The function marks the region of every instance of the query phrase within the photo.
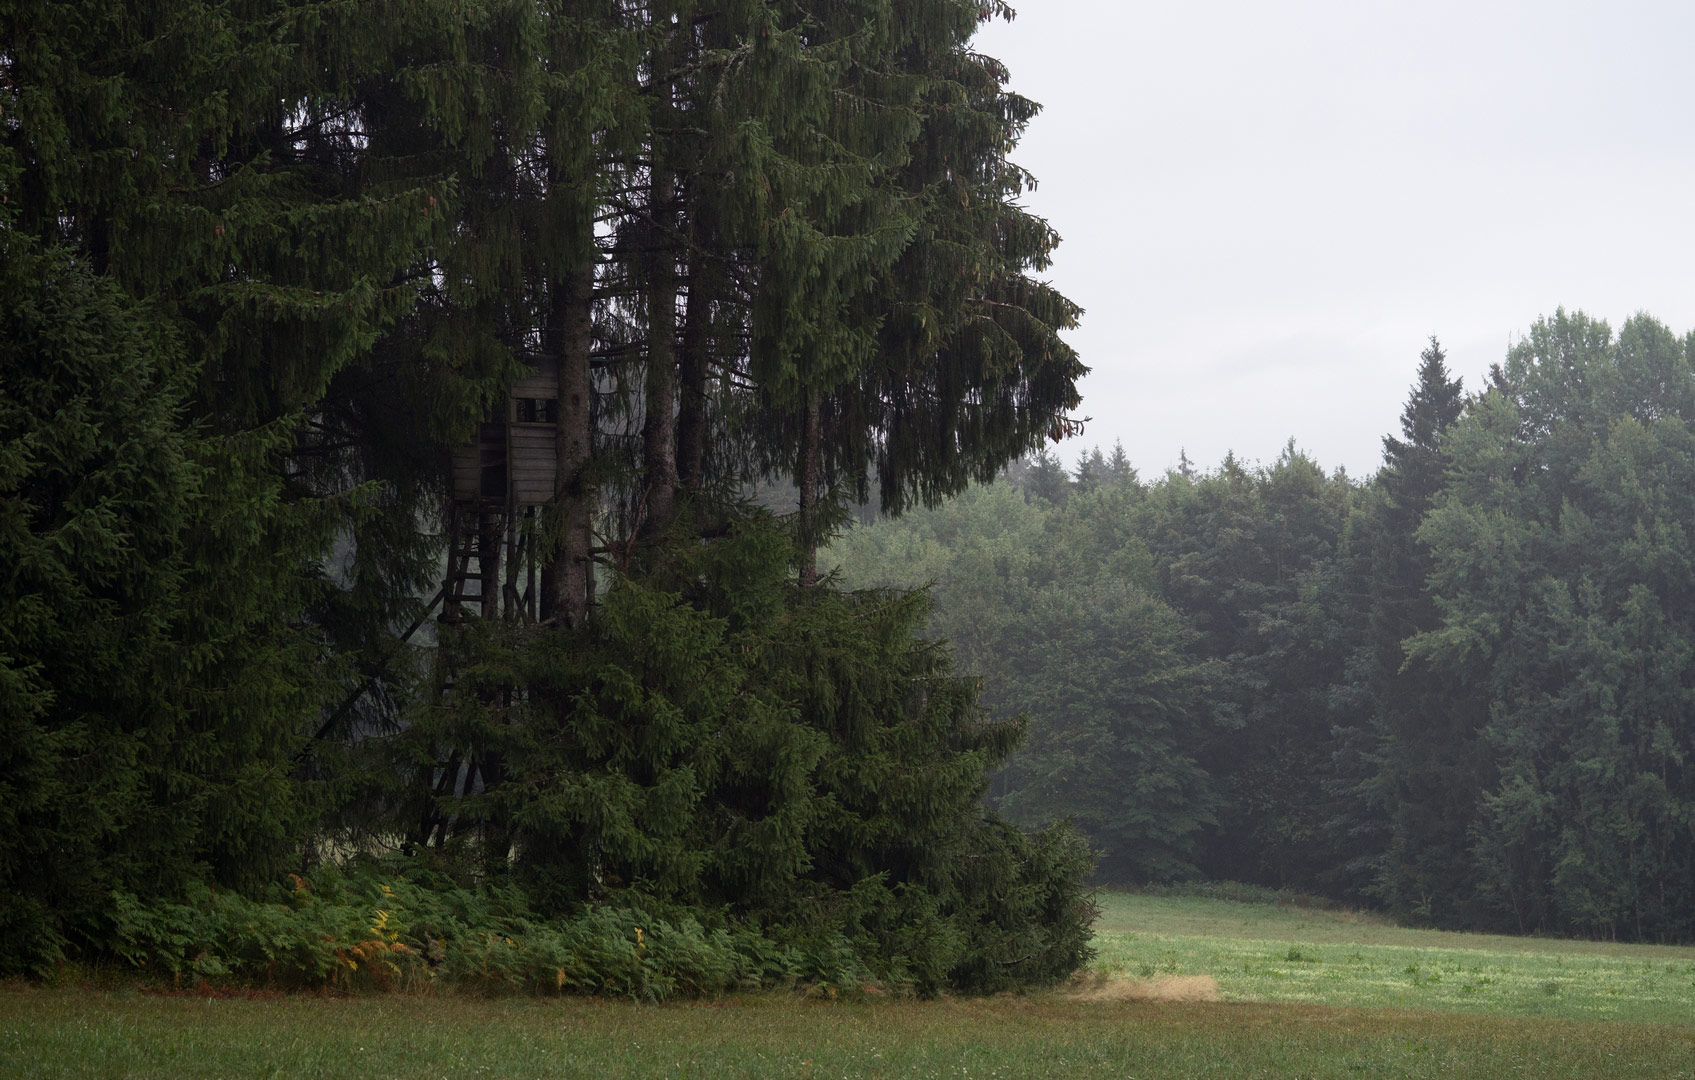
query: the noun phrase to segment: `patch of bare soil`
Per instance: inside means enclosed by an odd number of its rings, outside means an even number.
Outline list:
[[[1215,1002],[1221,1000],[1217,983],[1212,977],[1203,975],[1192,976],[1169,976],[1145,980],[1124,979],[1120,978],[1104,979],[1075,987],[1065,996],[1072,1000],[1099,1003],[1138,1001]]]

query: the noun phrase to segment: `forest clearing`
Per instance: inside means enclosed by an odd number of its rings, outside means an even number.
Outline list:
[[[784,993],[745,994],[669,1006],[605,1000],[392,995],[199,997],[14,985],[0,992],[0,1071],[9,1076],[382,1076],[863,1077],[1535,1076],[1540,1077],[1695,1077],[1695,1023],[1688,1004],[1695,975],[1695,949],[1458,934],[1405,928],[1367,914],[1197,897],[1112,894],[1103,897],[1094,973],[1052,992],[922,1001],[870,995],[832,1000]],[[1160,1000],[1134,991],[1172,978],[1216,980],[1219,1001]]]

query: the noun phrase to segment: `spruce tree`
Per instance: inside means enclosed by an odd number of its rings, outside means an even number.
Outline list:
[[[1071,487],[1071,480],[1060,461],[1044,447],[1040,449],[1029,461],[1024,480],[1025,497],[1041,499],[1053,507],[1063,507],[1069,498]]]
[[[40,250],[26,237],[0,229],[0,560],[7,568],[0,596],[0,819],[1,971],[46,967],[94,933],[113,889],[148,892],[179,887],[203,869],[210,812],[243,792],[235,774],[197,774],[182,735],[198,726],[189,701],[169,688],[194,668],[180,635],[197,598],[181,540],[194,527],[209,448],[180,425],[191,374],[180,341],[106,279],[63,249]],[[154,794],[163,787],[174,793],[167,803]]]
[[[1138,472],[1127,456],[1121,441],[1115,440],[1112,453],[1107,462],[1107,469],[1113,483],[1121,487],[1132,488],[1139,486],[1140,480]]]
[[[10,11],[0,63],[19,107],[0,144],[10,349],[26,408],[5,414],[8,542],[45,577],[14,579],[7,615],[73,625],[109,599],[132,612],[145,671],[110,683],[111,708],[62,693],[76,649],[38,655],[6,624],[2,690],[18,706],[19,806],[6,880],[67,830],[52,773],[94,716],[131,718],[87,803],[89,842],[20,916],[46,949],[99,932],[93,898],[118,890],[167,897],[196,878],[246,889],[321,852],[401,835],[412,853],[494,880],[511,877],[550,907],[654,897],[857,947],[921,987],[1004,985],[1063,974],[1084,956],[1083,852],[1064,830],[1034,839],[980,814],[985,773],[1010,746],[1010,729],[986,724],[941,651],[916,639],[920,599],[803,589],[830,487],[868,492],[875,471],[887,508],[948,494],[1066,428],[1081,367],[1057,336],[1077,310],[1034,280],[1056,238],[1014,203],[1026,179],[1004,159],[1034,106],[1004,91],[1005,72],[968,48],[985,9],[956,0],[586,5],[565,1],[414,5],[373,23],[362,10],[278,2],[241,7],[125,5],[114,19],[86,4],[56,26]],[[535,517],[505,514],[504,581],[489,569],[479,621],[449,600],[431,623],[451,490],[447,463],[536,361],[560,371],[554,500]],[[110,534],[82,553],[96,564],[141,536],[150,559],[108,597],[46,597],[46,580],[103,572],[44,557],[58,490],[89,490]],[[89,429],[130,431],[151,458],[123,466],[159,496],[144,508],[106,497],[105,458],[67,453],[54,472],[19,447],[84,436],[69,405],[96,388],[111,400]],[[789,537],[732,497],[747,480],[797,477],[802,510]],[[541,619],[510,600],[521,559],[541,569]],[[110,666],[109,643],[90,634],[88,663]],[[497,515],[482,512],[476,528],[489,551]],[[82,333],[111,346],[75,356]],[[30,291],[52,281],[62,307]]]
[[[1084,857],[1062,833],[1035,842],[1000,824],[976,825],[985,771],[1008,734],[1000,731],[976,753],[970,687],[937,674],[946,661],[912,639],[917,599],[853,599],[820,587],[805,599],[780,574],[793,561],[805,568],[824,488],[835,481],[835,417],[875,349],[888,275],[911,238],[906,222],[927,205],[899,185],[930,82],[908,69],[923,34],[975,25],[975,10],[936,4],[905,20],[885,2],[829,5],[666,5],[619,14],[597,30],[610,55],[601,109],[547,114],[539,145],[580,148],[575,186],[521,178],[512,197],[541,251],[520,282],[485,275],[442,301],[458,327],[505,325],[586,374],[588,409],[572,413],[561,386],[559,488],[549,514],[549,626],[470,622],[442,636],[453,688],[442,706],[421,711],[406,740],[419,762],[407,816],[415,850],[464,857],[491,875],[513,874],[552,909],[650,896],[821,935],[846,934],[868,952],[908,958],[907,976],[928,988],[1046,978],[1074,964],[1082,948],[1075,888]],[[802,480],[798,545],[785,545],[725,494],[761,472]],[[844,788],[851,776],[906,768],[914,779],[910,814],[871,802],[873,791]],[[597,517],[608,588],[598,596],[566,568],[590,555],[587,522]],[[866,627],[876,635],[868,670],[840,667],[843,645]],[[800,640],[830,659],[825,668],[799,672],[780,643]],[[841,696],[863,696],[853,739],[830,725]],[[914,717],[914,702],[934,691],[937,710]],[[857,813],[874,824],[837,835]],[[564,444],[587,446],[567,469]]]
[[[15,5],[0,14],[0,74],[18,106],[0,138],[0,224],[9,253],[8,371],[23,381],[55,370],[52,381],[19,396],[10,433],[52,430],[56,392],[77,400],[110,386],[113,418],[91,417],[89,430],[115,439],[129,409],[158,410],[147,437],[160,447],[158,467],[187,470],[177,487],[132,476],[174,521],[147,553],[162,575],[144,599],[115,593],[119,606],[132,605],[139,681],[109,680],[127,702],[83,705],[60,695],[33,715],[37,733],[63,743],[99,716],[147,753],[117,755],[93,772],[112,797],[90,793],[86,810],[110,818],[90,830],[88,857],[66,859],[75,888],[50,905],[45,942],[89,942],[99,923],[88,898],[122,890],[166,897],[193,878],[251,887],[297,859],[323,788],[299,755],[364,664],[372,672],[392,645],[392,621],[414,610],[430,546],[416,535],[417,509],[431,494],[395,445],[415,438],[381,397],[354,390],[410,375],[366,366],[373,339],[414,310],[418,281],[431,275],[425,248],[443,235],[451,180],[419,159],[372,151],[370,137],[385,130],[376,97],[403,102],[441,92],[441,83],[396,78],[396,56],[413,53],[430,76],[449,81],[468,21],[440,8],[412,8],[407,18],[372,24],[355,11],[278,3],[253,5],[70,5],[54,20]],[[42,483],[93,494],[112,458],[70,455],[52,479],[28,465],[6,497],[33,505]],[[109,343],[73,363],[64,341],[32,322],[44,309],[29,283],[63,286],[67,334],[91,332]],[[56,650],[35,668],[43,686],[79,678],[72,650]],[[57,826],[41,818],[14,837],[21,850],[39,850]],[[17,578],[8,610],[42,602],[44,582]],[[127,510],[116,513],[108,542],[122,546]],[[453,396],[438,386],[424,397],[445,408]],[[61,526],[52,512],[30,519],[44,531]],[[54,618],[72,633],[89,612]],[[451,129],[455,118],[436,108],[430,121]],[[372,433],[397,426],[401,437],[386,444]],[[375,475],[392,485],[356,486]]]
[[[1361,539],[1368,564],[1370,649],[1368,691],[1381,762],[1375,797],[1389,816],[1388,848],[1383,854],[1374,891],[1393,908],[1451,924],[1461,915],[1456,903],[1469,893],[1469,828],[1475,818],[1478,797],[1487,782],[1487,759],[1477,741],[1478,716],[1467,693],[1455,686],[1455,669],[1407,659],[1402,642],[1439,625],[1439,613],[1426,585],[1433,564],[1427,547],[1415,537],[1446,481],[1448,464],[1442,436],[1462,415],[1464,399],[1461,381],[1449,377],[1440,344],[1434,337],[1422,355],[1417,379],[1401,417],[1402,438],[1384,436],[1384,463],[1376,478],[1377,497],[1367,505]]]
[[[992,480],[1007,462],[1081,430],[1069,413],[1080,403],[1075,384],[1087,370],[1060,333],[1076,325],[1081,309],[1035,276],[1047,268],[1060,237],[1018,202],[1035,180],[1009,158],[1039,105],[1005,88],[1010,76],[1004,65],[971,49],[970,36],[982,20],[1012,14],[1004,4],[937,3],[939,30],[929,48],[918,53],[931,84],[924,101],[923,130],[897,180],[903,191],[917,197],[924,214],[908,245],[874,297],[881,362],[865,370],[852,400],[851,426],[843,426],[845,474],[862,494],[874,476],[881,506],[892,513],[914,504],[932,505],[972,483]]]
[[[1082,494],[1092,493],[1107,480],[1107,467],[1106,462],[1098,447],[1089,452],[1080,452],[1076,466],[1073,472],[1073,481],[1075,490]]]

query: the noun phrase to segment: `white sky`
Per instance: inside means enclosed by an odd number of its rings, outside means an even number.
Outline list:
[[[1469,391],[1535,319],[1562,305],[1619,323],[1637,311],[1648,311],[1681,335],[1695,323],[1695,4],[1674,2],[1249,0],[1019,0],[1017,21],[984,28],[976,47],[1009,63],[1013,88],[1045,105],[1014,157],[1041,181],[1025,202],[1065,237],[1049,277],[1087,312],[1070,339],[1094,371],[1083,384],[1087,434],[1057,448],[1068,463],[1085,447],[1120,440],[1145,477],[1176,463],[1179,448],[1209,468],[1230,449],[1248,461],[1273,459],[1290,435],[1323,465],[1362,475],[1378,467],[1381,435],[1393,431],[1428,335],[1437,333]]]

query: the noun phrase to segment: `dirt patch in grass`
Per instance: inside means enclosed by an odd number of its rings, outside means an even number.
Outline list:
[[[1065,996],[1073,1000],[1087,1002],[1165,1001],[1178,1002],[1215,1002],[1221,1000],[1217,982],[1211,976],[1199,975],[1195,976],[1169,976],[1145,980],[1114,978],[1105,979],[1077,988]]]

